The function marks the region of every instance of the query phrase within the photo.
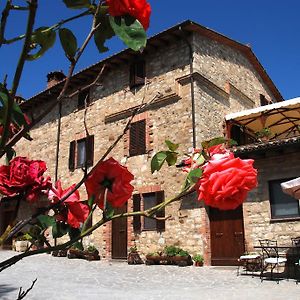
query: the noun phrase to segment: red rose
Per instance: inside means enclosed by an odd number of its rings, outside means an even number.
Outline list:
[[[112,16],[123,16],[127,14],[128,14],[135,18],[141,23],[145,30],[147,30],[149,26],[150,17],[151,11],[151,7],[147,1],[145,0],[106,0],[106,2],[108,6],[109,14]]]
[[[257,171],[253,167],[253,160],[242,160],[239,158],[235,158],[231,152],[230,154],[217,159],[214,154],[212,159],[204,166],[204,171],[197,185],[198,199],[200,200],[204,200],[205,204],[223,210],[228,210],[236,208],[243,203],[247,196],[247,192],[257,186]]]
[[[47,169],[45,161],[35,160],[29,160],[24,157],[17,157],[10,161],[9,166],[0,166],[0,193],[6,196],[14,196],[18,194],[23,193],[26,200],[30,202],[37,201],[41,193],[51,187],[50,177],[44,178],[43,175]]]
[[[88,177],[85,184],[89,199],[93,196],[95,197],[95,201],[102,210],[104,206],[104,193],[107,188],[107,200],[111,205],[113,207],[122,207],[127,201],[131,196],[134,188],[130,183],[134,177],[127,169],[127,168],[121,165],[115,160],[112,157],[107,160],[99,163],[96,167],[91,173]]]
[[[58,208],[59,212],[56,218],[58,221],[62,221],[68,223],[71,227],[75,228],[79,228],[82,223],[86,220],[89,215],[90,211],[89,206],[81,202],[80,203],[80,198],[79,191],[77,190],[69,196],[66,200],[62,202],[60,207]],[[58,202],[58,201],[72,190],[75,188],[75,184],[72,185],[65,190],[62,188],[60,180],[58,180],[55,185],[55,187],[52,187],[48,194],[48,198],[54,203]]]

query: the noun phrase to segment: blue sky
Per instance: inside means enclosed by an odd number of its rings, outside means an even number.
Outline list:
[[[152,7],[151,23],[148,32],[149,37],[187,19],[192,20],[242,43],[251,45],[254,52],[286,100],[300,95],[299,81],[300,75],[300,24],[299,20],[300,1],[294,0],[279,1],[263,0],[244,1],[232,0],[223,1],[219,0],[202,1],[198,0],[188,0],[184,1],[174,0],[149,0]],[[68,64],[57,38],[56,45],[52,48],[40,59],[26,64],[18,93],[26,98],[38,93],[46,87],[46,74],[51,71],[62,70],[66,73],[68,69]],[[62,0],[40,0],[40,10],[38,15],[36,27],[45,26],[50,26],[60,20],[75,14],[77,10],[69,10],[65,8]],[[3,45],[0,49],[0,81],[8,73],[8,82],[12,80],[21,44],[17,43],[12,46]],[[107,43],[111,51],[100,55],[93,43],[88,48],[77,67],[77,71],[101,60],[112,54],[124,49],[124,44],[115,37]],[[22,27],[25,23],[24,12],[17,11],[12,14],[8,24],[7,39],[22,33]],[[84,36],[88,32],[90,17],[66,26],[76,32],[79,43],[83,41]],[[13,2],[20,5],[26,1],[17,0]],[[1,1],[0,7],[2,11],[4,1]]]

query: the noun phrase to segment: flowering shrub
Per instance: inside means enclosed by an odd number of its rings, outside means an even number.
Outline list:
[[[86,187],[89,199],[94,197],[94,202],[102,209],[104,208],[105,190],[107,190],[107,194],[106,198],[108,203],[113,207],[120,207],[124,205],[131,196],[134,188],[130,183],[134,177],[127,169],[127,168],[121,165],[113,158],[110,158],[107,160],[99,163],[96,167],[91,173],[85,182]]]
[[[0,166],[0,193],[6,196],[11,197],[21,193],[27,201],[34,202],[38,200],[41,194],[45,193],[45,192],[51,185],[50,181],[50,177],[44,178],[43,174],[47,170],[46,163],[40,160],[30,160],[24,157],[17,157],[11,160],[8,166],[4,165]]]

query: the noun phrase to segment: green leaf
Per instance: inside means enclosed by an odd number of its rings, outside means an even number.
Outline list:
[[[63,0],[63,1],[68,8],[75,9],[88,8],[92,5],[91,4],[90,0]]]
[[[75,36],[72,32],[72,31],[66,28],[62,28],[60,29],[59,30],[59,36],[61,44],[68,59],[73,59],[77,51],[78,46],[77,45],[77,40]]]
[[[205,157],[201,154],[196,160],[196,161],[198,165],[202,165],[205,161]]]
[[[109,18],[111,26],[114,31],[119,38],[130,48],[135,51],[137,51],[146,46],[147,37],[144,29],[140,22],[138,20],[132,19],[133,18],[129,16],[121,17],[112,17],[110,16]]]
[[[107,206],[104,212],[105,218],[108,219],[112,218],[114,215],[114,210],[110,203],[107,202],[106,206],[107,204]]]
[[[56,224],[56,222],[54,216],[43,215],[39,215],[37,218],[42,228],[45,229],[52,226]]]
[[[189,172],[187,176],[183,185],[182,190],[185,190],[189,188],[195,184],[199,179],[202,175],[203,171],[202,170],[198,168],[199,169],[194,169]]]
[[[26,59],[31,61],[39,58],[50,48],[54,45],[56,37],[56,32],[48,27],[39,27],[32,35],[31,40],[31,44],[33,48],[37,48],[40,47],[35,54],[28,54]]]
[[[111,38],[115,35],[115,33],[112,28],[109,19],[109,17],[107,16],[100,15],[97,19],[96,23],[98,24],[100,22],[101,24],[95,32],[94,36],[94,40],[99,52],[102,53],[103,53],[109,50],[104,44],[106,41],[107,40]]]
[[[52,227],[52,232],[53,238],[59,238],[67,234],[69,230],[69,226],[63,223],[56,222]]]
[[[14,101],[13,103],[12,112],[12,122],[19,126],[19,127],[26,124],[26,121],[23,113],[21,109],[18,104]],[[2,105],[0,112],[0,121],[2,125],[4,122],[4,118],[8,104],[8,98],[9,96],[4,92],[0,92],[0,101]]]
[[[19,126],[26,125],[27,123],[23,113],[21,109],[18,104],[14,101],[13,105],[12,120],[13,122]]]
[[[167,157],[167,151],[161,151],[157,153],[156,153],[153,157],[151,161],[151,172],[153,175],[154,171],[159,171],[161,168]]]
[[[238,142],[233,139],[229,139],[229,144],[230,146],[234,146],[238,145]]]
[[[176,151],[178,149],[179,145],[180,144],[175,144],[168,140],[165,140],[165,142],[168,147],[170,151]]]
[[[13,148],[9,148],[6,152],[6,165],[8,165],[11,160],[16,156],[16,152]]]
[[[197,183],[197,182],[202,175],[203,172],[202,169],[198,168],[196,169],[194,169],[189,172],[187,178],[188,176],[188,180],[192,183]]]
[[[167,160],[168,166],[170,166],[175,165],[177,161],[177,157],[178,153],[176,152],[170,151],[165,152],[167,153],[166,162]]]
[[[95,197],[93,194],[88,200],[88,204],[89,208],[93,208],[92,207],[94,203]]]
[[[216,137],[218,138],[214,138],[208,142],[208,148],[214,146],[225,143],[228,141],[226,138],[222,137]]]

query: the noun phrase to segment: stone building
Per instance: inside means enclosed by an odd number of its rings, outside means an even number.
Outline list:
[[[50,176],[60,178],[65,187],[80,180],[85,156],[90,167],[105,153],[108,147],[122,132],[133,110],[143,102],[153,101],[147,108],[134,117],[130,131],[125,135],[113,150],[111,155],[125,165],[135,176],[133,183],[135,189],[133,197],[123,209],[129,211],[141,208],[145,209],[178,192],[184,179],[184,174],[174,167],[170,168],[164,166],[160,172],[151,175],[150,162],[154,152],[162,150],[166,139],[180,144],[179,151],[183,153],[200,144],[203,140],[224,134],[224,118],[226,114],[257,107],[263,104],[283,101],[282,96],[252,51],[250,47],[242,44],[191,21],[186,21],[150,38],[143,52],[137,53],[127,49],[79,72],[72,77],[68,93],[72,95],[53,110],[31,131],[32,143],[25,140],[17,145],[17,153],[35,159],[46,160]],[[217,228],[210,225],[219,218],[217,212],[197,201],[194,195],[180,202],[175,202],[166,208],[164,214],[170,217],[165,221],[156,221],[145,218],[132,218],[116,220],[98,229],[90,238],[100,251],[102,256],[108,258],[125,258],[129,247],[135,245],[142,254],[157,251],[167,245],[175,244],[192,253],[203,253],[207,264],[231,264],[244,250],[244,227],[240,230],[231,229],[232,237],[222,249],[223,253],[217,252],[215,245],[221,234]],[[60,72],[54,72],[48,75],[49,86],[45,90],[22,103],[22,108],[34,118],[55,100],[61,89],[64,78]],[[93,222],[96,222],[102,215],[97,210]],[[100,79],[94,82],[103,67],[104,71]],[[84,122],[87,126],[90,137],[87,137]],[[88,105],[85,117],[85,101]],[[239,248],[235,239],[238,235]],[[85,197],[83,189],[81,198]]]

